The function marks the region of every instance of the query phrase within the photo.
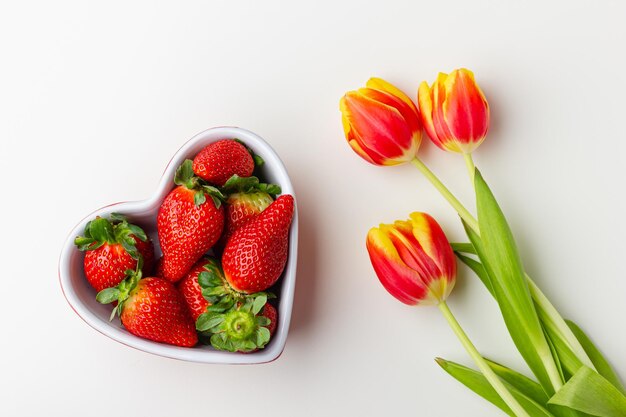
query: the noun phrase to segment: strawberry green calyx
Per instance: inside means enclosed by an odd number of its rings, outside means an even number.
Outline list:
[[[130,269],[126,270],[126,278],[119,283],[116,287],[107,288],[99,292],[96,296],[96,300],[102,304],[108,304],[117,301],[117,305],[111,313],[110,320],[114,318],[116,314],[121,315],[124,302],[129,298],[131,291],[135,288],[142,277],[142,273],[143,261],[141,257],[138,260],[136,270],[132,270]]]
[[[98,249],[105,244],[121,244],[131,257],[137,260],[140,256],[134,237],[144,242],[148,241],[144,231],[138,226],[129,223],[126,217],[117,213],[110,214],[110,220],[99,217],[87,223],[84,232],[84,236],[77,236],[74,242],[80,251],[86,251]]]
[[[220,207],[225,198],[219,189],[206,183],[206,182],[194,174],[193,167],[193,161],[187,158],[177,170],[174,179],[175,185],[184,186],[188,189],[194,191],[194,203],[199,206],[205,203],[207,194],[211,198],[216,208]]]
[[[263,158],[253,152],[253,150],[246,145],[242,140],[234,138],[236,139],[233,140],[244,146],[246,149],[250,154],[251,155],[254,162],[255,168],[257,168],[263,165],[265,163],[264,162]]]
[[[271,322],[269,318],[259,315],[268,300],[266,294],[261,294],[256,297],[249,297],[245,303],[221,313],[208,311],[200,316],[196,323],[196,328],[210,338],[210,343],[215,349],[233,352],[250,352],[264,347],[270,341],[270,332],[267,327]]]
[[[262,192],[271,195],[272,197],[281,194],[281,187],[276,184],[271,184],[261,183],[259,179],[255,176],[247,177],[241,177],[235,174],[221,187],[222,194],[245,193],[251,193]]]

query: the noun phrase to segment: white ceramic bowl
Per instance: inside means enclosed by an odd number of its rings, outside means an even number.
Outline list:
[[[184,348],[154,342],[134,336],[124,329],[118,318],[108,321],[112,306],[99,304],[95,299],[96,291],[88,284],[83,271],[84,254],[77,250],[73,242],[75,237],[82,234],[87,222],[97,216],[105,217],[114,212],[127,215],[132,222],[141,225],[154,242],[158,258],[160,254],[156,229],[156,217],[161,202],[174,186],[173,181],[176,169],[187,158],[191,159],[208,144],[219,140],[236,138],[241,140],[265,161],[261,174],[265,182],[280,184],[283,194],[290,194],[296,196],[284,165],[278,156],[268,143],[252,132],[234,127],[217,127],[199,133],[178,150],[167,166],[156,191],[152,197],[146,200],[112,204],[95,211],[83,219],[69,234],[61,253],[59,263],[59,278],[63,294],[74,311],[88,324],[101,333],[125,345],[147,352],[166,357],[195,362],[231,364],[250,364],[270,362],[278,358],[283,351],[286,341],[292,310],[296,276],[298,231],[297,208],[291,225],[289,245],[289,257],[282,277],[279,282],[280,288],[278,308],[279,316],[277,330],[269,344],[263,349],[253,353],[245,354],[216,351],[209,346],[200,345],[194,348]]]

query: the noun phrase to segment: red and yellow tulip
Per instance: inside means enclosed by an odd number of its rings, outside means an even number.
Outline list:
[[[454,286],[456,278],[456,260],[452,249],[444,233],[438,223],[428,214],[415,212],[410,215],[410,219],[405,221],[396,221],[393,225],[383,224],[370,230],[367,237],[367,249],[374,269],[379,279],[388,292],[400,301],[409,305],[429,305],[438,304],[446,299]]]
[[[428,135],[437,146],[444,150],[468,154],[480,145],[487,135],[490,117],[489,105],[482,91],[475,81],[473,73],[466,69],[457,69],[448,74],[440,73],[436,81],[429,87],[425,81],[421,83],[418,93],[418,102],[420,110],[422,123]]]
[[[396,165],[412,160],[417,153],[421,140],[421,125],[417,108],[413,102],[406,95],[393,85],[379,78],[372,78],[367,83],[365,88],[348,92],[340,101],[340,107],[345,136],[348,142],[355,152],[368,162],[377,165]]]

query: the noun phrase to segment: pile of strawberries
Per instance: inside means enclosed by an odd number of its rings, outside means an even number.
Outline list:
[[[188,347],[201,343],[211,344],[216,349],[234,352],[251,352],[262,348],[268,343],[276,328],[279,313],[268,300],[276,297],[268,289],[278,281],[286,264],[288,253],[288,235],[294,211],[294,198],[290,195],[280,195],[280,186],[260,182],[252,173],[263,161],[238,140],[228,139],[210,144],[191,160],[186,160],[176,171],[175,181],[176,186],[161,203],[157,218],[158,237],[163,256],[159,261],[155,260],[154,246],[142,228],[131,223],[122,215],[112,214],[109,219],[97,217],[86,225],[84,235],[75,239],[78,250],[85,251],[84,266],[85,277],[98,293],[96,299],[101,303],[114,305],[111,320],[117,313],[125,328],[134,335],[158,342]]]

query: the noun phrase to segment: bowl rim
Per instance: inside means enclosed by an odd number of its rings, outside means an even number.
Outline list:
[[[184,348],[155,342],[135,336],[125,330],[105,322],[85,305],[78,296],[71,282],[70,262],[72,254],[77,250],[73,242],[75,236],[82,232],[87,221],[98,215],[110,214],[115,207],[120,207],[122,212],[137,212],[153,210],[163,199],[171,189],[176,168],[187,158],[190,151],[200,142],[210,143],[221,139],[234,138],[240,139],[255,151],[261,150],[262,157],[275,176],[279,177],[283,194],[290,194],[296,198],[295,193],[284,163],[268,142],[256,134],[248,130],[232,126],[221,126],[204,130],[195,135],[178,149],[167,164],[156,189],[152,196],[144,200],[120,202],[107,205],[93,211],[78,222],[72,229],[65,240],[59,257],[58,272],[59,284],[64,297],[74,312],[93,329],[117,342],[142,351],[169,358],[200,363],[229,364],[256,364],[272,362],[282,354],[285,346],[292,314],[296,279],[298,228],[298,211],[296,206],[289,236],[289,257],[282,276],[281,293],[278,310],[280,314],[277,328],[271,342],[265,348],[255,352],[246,354],[217,351],[209,347]]]

